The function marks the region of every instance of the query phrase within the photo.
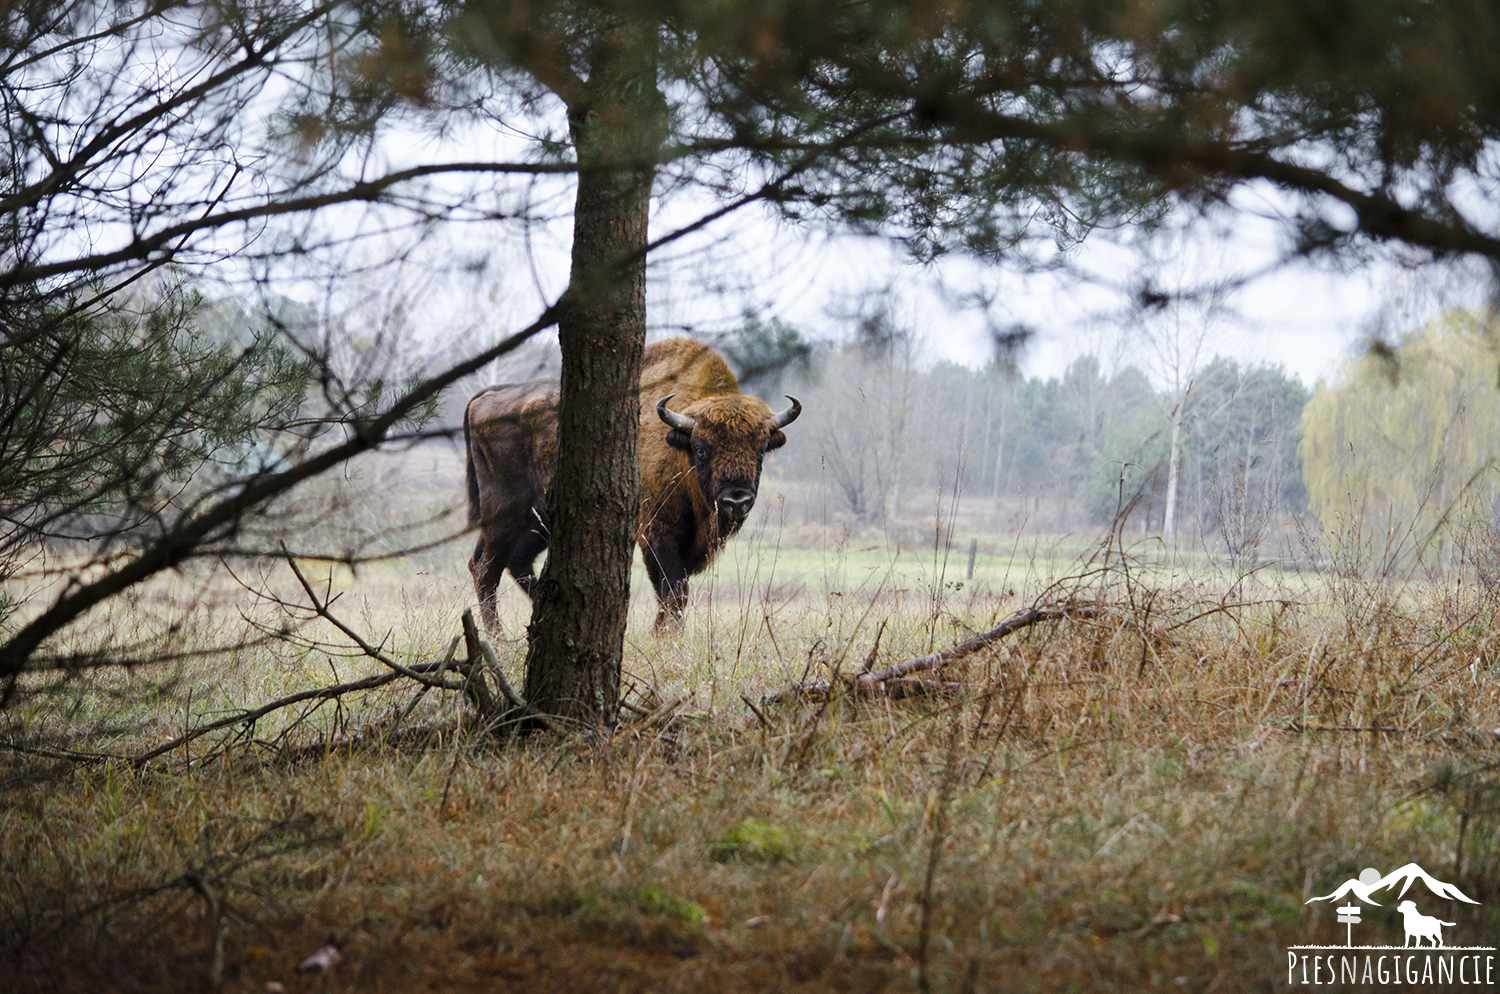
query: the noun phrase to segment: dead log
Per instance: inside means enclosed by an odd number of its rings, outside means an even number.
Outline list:
[[[925,680],[908,677],[894,677],[880,682],[847,678],[836,681],[820,681],[797,684],[778,693],[761,698],[764,704],[780,703],[795,698],[819,701],[827,700],[835,691],[857,697],[882,697],[893,699],[923,696],[952,696],[962,692],[966,685],[960,683]]]
[[[895,698],[924,694],[939,695],[958,693],[963,685],[957,683],[912,679],[910,675],[940,669],[965,658],[1016,632],[1042,622],[1072,618],[1096,618],[1101,612],[1099,606],[1060,602],[1036,606],[1013,614],[989,631],[956,645],[932,654],[912,658],[877,671],[864,672],[855,676],[825,681],[799,683],[762,699],[762,705],[803,698],[825,699],[837,686],[841,691],[859,696],[883,696]]]

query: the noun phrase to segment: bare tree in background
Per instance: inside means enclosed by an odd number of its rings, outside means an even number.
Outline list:
[[[1185,256],[1181,236],[1166,239],[1157,249],[1167,256],[1160,265],[1164,283],[1144,285],[1140,293],[1141,314],[1135,332],[1142,364],[1163,390],[1158,399],[1167,428],[1167,478],[1161,537],[1168,550],[1176,545],[1182,445],[1195,420],[1210,418],[1216,413],[1194,407],[1194,381],[1213,353],[1215,327],[1225,316],[1231,287],[1224,281],[1205,283],[1195,280],[1203,268],[1201,259]]]
[[[912,460],[910,442],[917,426],[915,407],[919,404],[918,338],[914,329],[896,316],[897,300],[887,292],[865,311],[846,316],[852,324],[851,341],[822,355],[817,366],[817,390],[824,403],[806,415],[810,451],[818,452],[849,512],[868,523],[898,516]]]

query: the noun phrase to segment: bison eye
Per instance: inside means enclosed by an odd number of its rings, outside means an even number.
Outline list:
[[[705,442],[695,440],[693,448],[695,456],[700,460],[705,460],[708,458],[709,448]]]

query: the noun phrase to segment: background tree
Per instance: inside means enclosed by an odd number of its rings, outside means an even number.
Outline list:
[[[1102,429],[1082,497],[1093,523],[1107,526],[1123,514],[1126,521],[1138,522],[1142,538],[1162,513],[1168,438],[1160,419],[1161,398],[1140,369],[1128,365],[1110,380],[1111,414]]]
[[[1346,362],[1334,380],[1317,386],[1303,413],[1301,454],[1308,495],[1327,529],[1338,513],[1376,514],[1398,533],[1408,532],[1420,549],[1470,523],[1474,515],[1487,524],[1500,489],[1495,469],[1500,453],[1500,393],[1495,386],[1500,357],[1495,330],[1488,319],[1472,313],[1450,313],[1401,339],[1399,354],[1364,354]]]
[[[1253,561],[1270,527],[1288,512],[1297,513],[1307,506],[1296,449],[1301,436],[1300,422],[1309,391],[1278,367],[1242,367],[1232,360],[1215,358],[1198,374],[1196,387],[1201,405],[1220,414],[1197,425],[1183,459],[1192,467],[1189,478],[1194,488],[1194,519],[1200,529],[1207,527],[1217,532],[1233,562]]]
[[[816,347],[796,328],[775,317],[765,320],[755,311],[746,311],[742,326],[722,343],[720,350],[735,371],[742,388],[763,397],[775,397],[781,393],[783,382],[790,376],[809,375]]]
[[[788,470],[806,479],[816,479],[826,472],[846,511],[869,523],[899,514],[904,481],[909,482],[916,471],[911,440],[920,423],[919,409],[927,404],[921,389],[926,378],[918,366],[920,344],[913,329],[894,315],[895,300],[888,295],[882,297],[867,311],[849,316],[851,340],[823,350],[792,391],[820,397],[820,403],[806,408],[799,433],[807,437],[810,444],[786,451]]]

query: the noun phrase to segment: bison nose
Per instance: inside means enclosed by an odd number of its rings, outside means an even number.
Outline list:
[[[718,503],[722,512],[735,520],[741,520],[747,516],[754,503],[755,496],[753,492],[742,489],[733,489],[725,492],[718,497]]]

